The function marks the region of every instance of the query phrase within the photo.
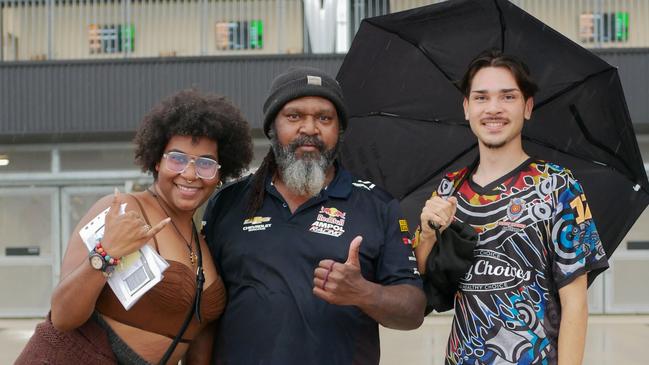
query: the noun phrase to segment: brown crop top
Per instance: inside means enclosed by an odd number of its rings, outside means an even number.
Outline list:
[[[187,266],[177,261],[167,260],[170,265],[164,272],[164,277],[162,281],[153,287],[136,303],[127,312],[108,285],[105,285],[96,303],[96,310],[103,315],[130,326],[169,337],[171,340],[175,337],[185,319],[194,299],[196,288],[196,274]],[[224,285],[219,275],[216,280],[203,290],[200,309],[203,324],[217,319],[223,311],[226,300],[226,295]],[[189,342],[197,336],[200,325],[195,315],[183,336],[182,342]],[[149,222],[139,201],[135,198],[147,222]],[[158,245],[154,238],[155,245],[157,251]]]

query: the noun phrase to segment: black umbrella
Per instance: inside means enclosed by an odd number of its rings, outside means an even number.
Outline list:
[[[358,176],[371,180],[386,189],[401,200],[407,219],[416,222],[424,202],[435,188],[442,174],[470,163],[477,155],[477,142],[464,118],[461,93],[456,85],[473,58],[485,49],[495,48],[518,57],[527,63],[539,87],[531,120],[525,123],[523,134],[524,148],[529,154],[570,168],[583,185],[606,252],[610,256],[649,202],[649,186],[616,68],[557,32],[506,0],[452,0],[412,10],[364,20],[338,73],[351,117],[342,149],[342,162]]]

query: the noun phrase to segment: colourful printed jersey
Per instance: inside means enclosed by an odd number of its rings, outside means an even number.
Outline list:
[[[436,194],[442,196],[455,195],[459,198],[456,218],[473,226],[479,234],[474,263],[460,283],[460,289],[455,298],[455,315],[447,348],[446,364],[556,364],[558,334],[561,314],[558,290],[580,275],[594,269],[608,266],[607,260],[582,188],[569,171],[554,164],[530,159],[511,172],[483,188],[464,176],[470,172],[468,168],[447,175],[440,184]]]

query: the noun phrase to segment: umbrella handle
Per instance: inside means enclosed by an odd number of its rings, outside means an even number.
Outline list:
[[[430,220],[428,220],[427,223],[430,228],[436,231],[437,231],[442,227],[436,223]]]
[[[436,243],[442,242],[441,241],[441,234],[439,230],[441,227],[441,226],[434,222],[430,220],[428,220],[427,223],[429,227],[435,231],[436,239]]]

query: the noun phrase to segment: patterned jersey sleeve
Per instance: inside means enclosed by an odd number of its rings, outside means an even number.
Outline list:
[[[579,276],[592,270],[608,267],[608,262],[584,192],[580,184],[569,171],[565,170],[560,174],[556,174],[555,206],[551,235],[552,245],[554,249],[553,272],[554,280],[558,288],[563,287]]]
[[[448,197],[454,194],[456,188],[455,184],[457,180],[455,178],[456,173],[454,174],[449,174],[443,177],[438,186],[437,190],[433,192],[431,197],[439,196],[444,197]]]

